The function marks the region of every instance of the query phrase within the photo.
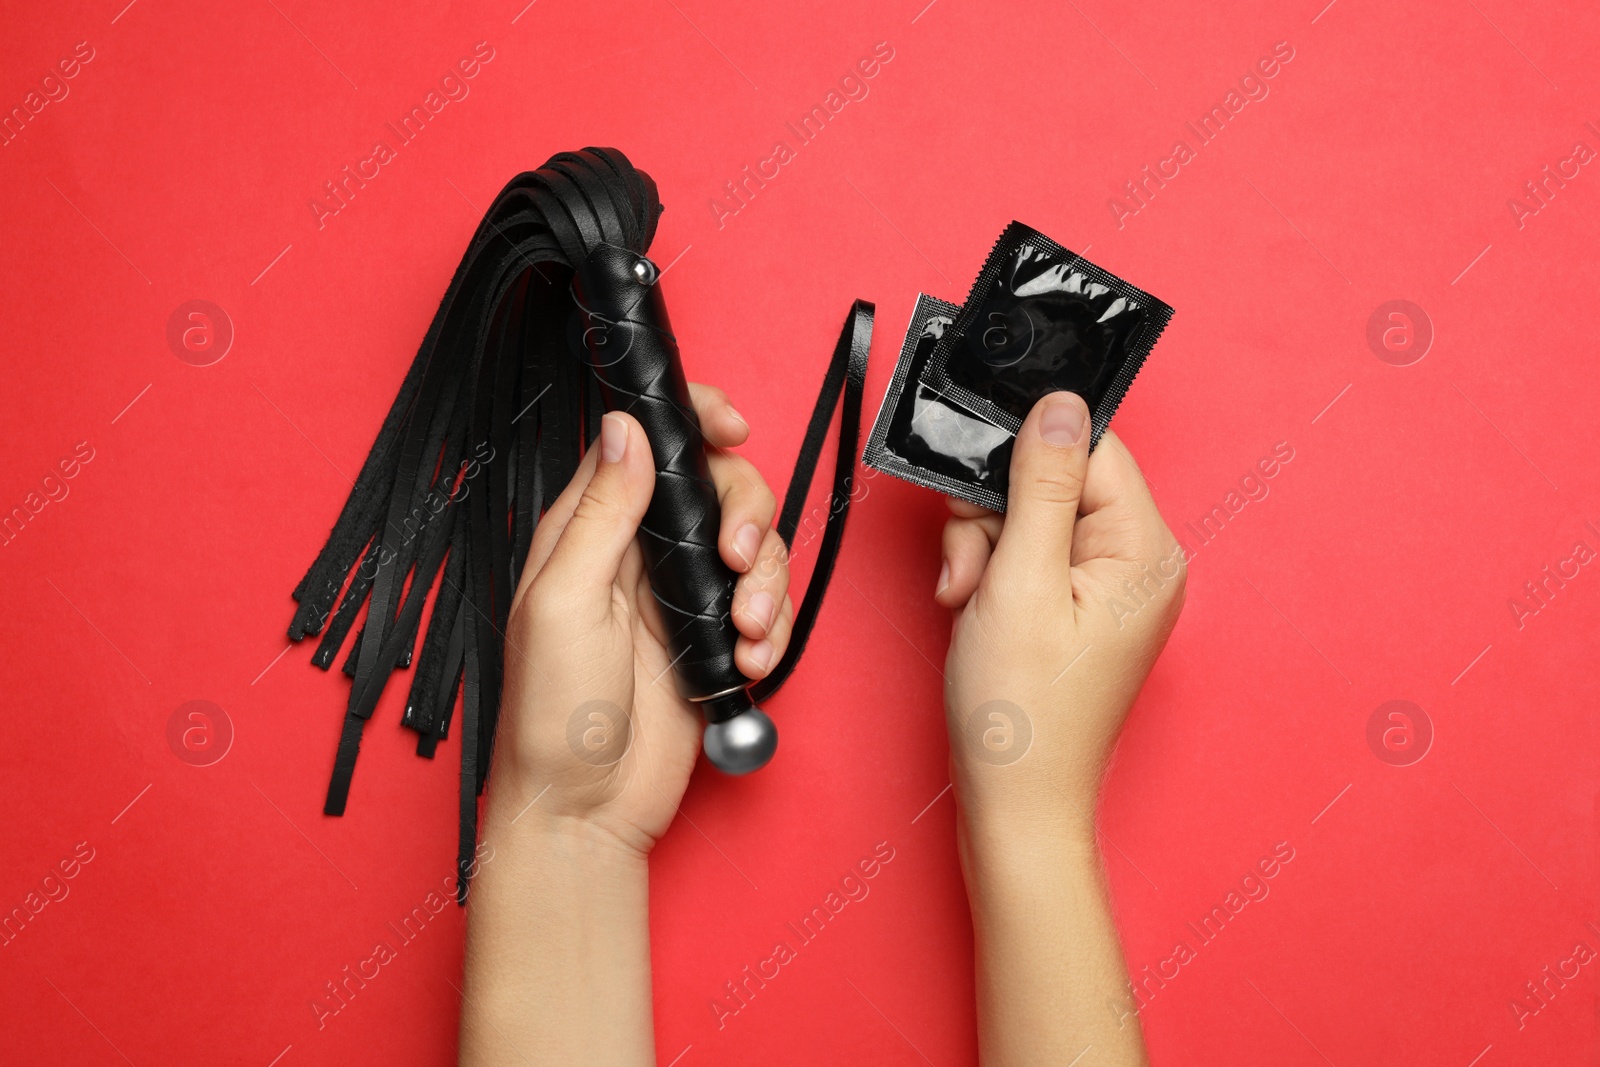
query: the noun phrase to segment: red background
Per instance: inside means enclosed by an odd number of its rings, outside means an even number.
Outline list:
[[[757,430],[746,452],[775,483],[786,477],[817,381],[850,298],[879,307],[868,407],[876,408],[917,290],[958,301],[1004,223],[1019,217],[1173,304],[1178,313],[1116,420],[1175,531],[1211,510],[1280,441],[1295,457],[1192,561],[1187,612],[1128,724],[1102,811],[1109,878],[1131,968],[1153,965],[1279,841],[1295,849],[1270,889],[1150,999],[1142,1017],[1156,1064],[1594,1064],[1596,963],[1519,1021],[1511,1000],[1596,932],[1594,703],[1600,575],[1591,563],[1520,626],[1508,602],[1582,540],[1600,550],[1593,311],[1600,176],[1591,162],[1520,226],[1507,201],[1581,142],[1600,149],[1599,17],[1579,4],[1234,2],[1176,13],[1119,0],[989,5],[960,0],[754,6],[717,0],[364,4],[358,13],[295,0],[108,3],[11,6],[0,51],[0,106],[13,108],[81,40],[95,56],[0,154],[6,354],[0,507],[18,507],[83,440],[95,456],[0,552],[0,681],[11,725],[0,758],[5,825],[0,908],[19,907],[79,841],[95,856],[0,954],[0,1003],[8,1063],[442,1063],[453,1058],[463,918],[452,907],[320,1030],[309,1002],[452,872],[456,738],[433,764],[414,758],[393,685],[367,734],[347,818],[319,814],[348,683],[309,668],[310,643],[284,650],[291,589],[323,540],[477,219],[505,179],[563,149],[615,144],[656,177],[668,207],[655,246],[691,377],[722,383]],[[661,1064],[974,1062],[970,931],[954,848],[939,687],[948,620],[932,603],[942,505],[933,495],[881,476],[853,514],[838,573],[803,668],[771,706],[785,739],[774,765],[746,781],[700,773],[652,868],[656,1024]],[[896,857],[819,939],[719,1030],[711,1002],[881,841]],[[482,40],[495,57],[380,176],[320,228],[308,203]],[[1282,41],[1295,53],[1256,100],[1120,228],[1109,202]],[[894,58],[749,204],[720,223],[708,205],[882,40]],[[167,317],[191,298],[216,302],[236,329],[226,359],[195,368],[168,350]],[[1368,748],[1367,718],[1391,698],[1419,704],[1436,735],[1420,763],[1392,767]],[[1396,368],[1368,348],[1367,318],[1392,298],[1421,305],[1436,335],[1422,361]],[[168,717],[195,698],[224,708],[236,737],[220,763],[191,767],[168,747]]]

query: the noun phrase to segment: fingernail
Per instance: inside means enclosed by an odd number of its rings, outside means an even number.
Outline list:
[[[1081,437],[1087,418],[1087,407],[1075,394],[1060,395],[1048,401],[1039,421],[1039,433],[1047,443],[1062,447],[1074,445]]]
[[[770,669],[774,655],[774,648],[770,641],[763,640],[756,643],[750,650],[750,658],[759,671],[764,673]]]
[[[761,591],[751,595],[746,608],[748,616],[759,626],[763,633],[769,630],[773,622],[776,612],[776,604],[769,592]]]
[[[729,415],[737,421],[748,427],[748,424],[744,417],[730,404],[726,406],[726,410]]]
[[[602,458],[607,462],[614,463],[621,460],[625,452],[628,435],[627,425],[620,415],[613,413],[603,416],[600,438]]]
[[[936,596],[942,594],[949,585],[950,573],[949,561],[945,560],[942,564],[936,587]]]
[[[739,528],[734,537],[732,547],[747,569],[752,563],[760,547],[762,538],[760,530],[753,524],[747,523]]]

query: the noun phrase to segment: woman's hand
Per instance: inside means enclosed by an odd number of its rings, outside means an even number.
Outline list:
[[[991,1067],[1076,1062],[1092,1047],[1095,1063],[1135,1067],[1146,1062],[1136,1009],[1106,895],[1094,827],[1096,795],[1120,728],[1182,608],[1185,572],[1181,550],[1162,520],[1127,449],[1109,432],[1090,458],[1088,408],[1075,394],[1061,392],[1040,400],[1019,430],[1012,457],[1007,514],[1003,517],[956,501],[944,532],[944,563],[935,597],[956,612],[947,665],[946,709],[959,814],[958,845],[972,911],[976,958],[980,1059]]]
[[[935,599],[956,612],[947,662],[946,708],[955,783],[970,816],[993,815],[1023,830],[1067,827],[1090,833],[1099,784],[1125,717],[1176,621],[1184,601],[1184,556],[1157,509],[1133,458],[1115,434],[1107,432],[1090,458],[1088,410],[1076,394],[1060,392],[1040,400],[1019,431],[1011,467],[1008,513],[1004,516],[952,499],[943,539],[944,564]]]
[[[655,470],[650,446],[639,423],[624,412],[605,415],[600,437],[537,528],[511,611],[507,634],[506,683],[496,750],[490,827],[533,804],[540,819],[577,820],[643,855],[665,832],[678,808],[700,748],[701,715],[677,693],[669,641],[635,535],[654,488]],[[739,633],[734,661],[751,680],[764,677],[783,655],[794,611],[786,593],[789,576],[785,546],[771,527],[776,501],[750,462],[723,450],[744,443],[750,430],[719,389],[691,384],[691,396],[710,450],[708,461],[722,506],[718,545],[723,561],[739,575],[732,610]]]
[[[700,749],[701,715],[677,694],[669,643],[634,536],[655,487],[655,466],[644,431],[630,415],[611,413],[572,481],[539,523],[512,607],[506,637],[505,682],[478,868],[471,890],[459,1060],[473,1067],[530,1064],[648,1064],[654,1062],[648,915],[648,851],[667,829],[677,810]],[[717,389],[691,385],[691,394],[710,453],[708,460],[721,503],[720,555],[739,576],[732,611],[739,633],[735,663],[752,680],[765,676],[783,655],[791,630],[787,553],[771,526],[775,499],[751,464],[722,450],[744,442],[749,429]]]

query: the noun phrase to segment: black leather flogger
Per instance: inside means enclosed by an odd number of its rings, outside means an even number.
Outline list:
[[[394,669],[411,666],[427,593],[439,582],[402,723],[419,733],[418,753],[429,758],[448,733],[458,690],[462,696],[458,879],[462,900],[476,842],[477,799],[484,787],[498,714],[510,601],[540,516],[570,479],[605,410],[626,410],[640,421],[654,452],[658,481],[639,533],[653,592],[671,629],[678,690],[706,713],[706,755],[726,772],[743,773],[765,764],[777,743],[773,724],[756,705],[781,687],[804,649],[837,557],[851,497],[873,308],[857,300],[835,349],[787,491],[776,530],[791,545],[834,411],[843,396],[833,490],[814,571],[797,613],[787,652],[768,678],[753,686],[735,667],[731,603],[736,578],[718,554],[719,504],[649,248],[661,209],[653,181],[613,148],[561,154],[507,184],[478,227],[324,549],[293,593],[299,604],[288,635],[324,634],[312,662],[327,670],[366,602],[369,611],[343,667],[353,681],[324,811],[339,816],[345,809],[363,728]]]

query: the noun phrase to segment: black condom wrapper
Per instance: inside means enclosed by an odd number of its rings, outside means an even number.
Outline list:
[[[864,459],[865,465],[922,486],[962,497],[999,511],[1003,509],[1014,433],[981,418],[923,382],[935,346],[960,310],[956,305],[919,293],[895,371],[870,437]]]
[[[1011,439],[1036,401],[1051,392],[1068,389],[1085,398],[1092,416],[1091,449],[1102,433],[1173,313],[1172,307],[1018,221],[1002,232],[964,303],[941,331],[929,325],[950,307],[922,297],[893,382],[874,430],[867,464],[910,481],[997,510],[1004,510]],[[977,456],[977,442],[991,440],[984,428],[1004,434],[1004,439]],[[923,319],[923,299],[939,308]]]

